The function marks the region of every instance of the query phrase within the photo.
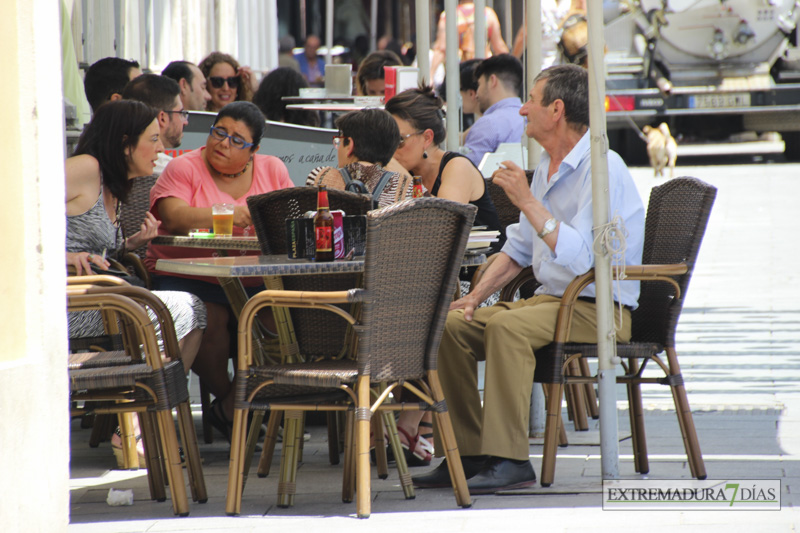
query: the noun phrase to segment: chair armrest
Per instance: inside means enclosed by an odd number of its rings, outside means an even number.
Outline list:
[[[563,344],[568,338],[574,304],[582,291],[589,285],[595,281],[595,271],[592,269],[586,273],[573,279],[566,289],[562,297],[558,315],[554,342]],[[677,264],[629,265],[625,267],[623,280],[633,280],[662,281],[672,284],[676,291],[676,297],[680,297],[680,287],[671,276],[681,275],[687,272],[689,266],[684,263]],[[612,271],[612,279],[618,279],[616,271]]]
[[[499,301],[509,302],[513,301],[514,296],[518,290],[530,283],[534,283],[536,287],[538,284],[531,268],[526,267],[512,280],[507,283],[500,291]],[[493,254],[487,258],[486,262],[482,264],[476,269],[470,282],[472,288],[479,283],[490,264],[494,262],[498,254]]]
[[[301,291],[269,290],[261,291],[248,300],[240,312],[238,331],[239,353],[237,369],[245,372],[252,362],[252,337],[251,332],[257,312],[265,307],[277,306],[295,308],[310,308],[329,311],[343,318],[351,325],[356,325],[357,319],[350,314],[334,304],[340,304],[364,302],[368,295],[365,289],[351,289],[344,291]]]
[[[109,275],[98,275],[81,275],[83,276],[72,275],[67,277],[67,285],[87,285],[110,286],[130,286],[127,282],[121,278]]]
[[[128,270],[132,270],[134,274],[138,277],[145,283],[145,287],[149,289],[152,287],[150,274],[140,256],[132,252],[128,252],[122,257],[121,261],[122,265]]]

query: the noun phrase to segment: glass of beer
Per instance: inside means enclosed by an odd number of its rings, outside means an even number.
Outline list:
[[[215,237],[229,238],[232,237],[233,222],[234,208],[234,204],[226,203],[215,203],[212,207],[213,230]]]

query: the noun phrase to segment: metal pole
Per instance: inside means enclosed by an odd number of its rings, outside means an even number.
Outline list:
[[[416,0],[415,6],[416,38],[416,50],[417,65],[419,70],[418,79],[421,84],[426,85],[430,84],[430,57],[429,52],[431,47],[430,42],[430,0]]]
[[[603,250],[595,250],[596,296],[598,351],[598,388],[600,404],[600,430],[602,475],[604,479],[617,479],[619,475],[618,423],[616,405],[616,350],[613,314],[611,272],[611,257]],[[608,161],[607,157],[608,149],[604,106],[605,98],[604,36],[602,4],[598,2],[587,2],[588,33],[589,87],[593,218],[594,228],[602,228],[609,222]]]
[[[503,12],[504,12],[503,21],[503,31],[504,39],[510,50],[512,46],[514,38],[512,16],[512,5],[511,0],[505,0]]]
[[[474,36],[475,58],[486,58],[486,40],[487,36],[485,10],[486,12],[486,0],[474,0]]]
[[[457,0],[445,0],[446,26],[446,53],[445,72],[450,76],[447,86],[447,102],[458,102],[460,85],[458,49],[457,12]],[[456,112],[447,112],[446,125],[446,150],[451,151],[457,151],[459,147],[459,119],[458,106],[454,106]]]
[[[377,0],[371,0],[370,11],[370,52],[375,51],[377,46],[377,21],[378,9]]]
[[[333,32],[333,24],[334,18],[333,13],[334,9],[333,4],[333,0],[326,0],[326,35],[325,40],[327,49],[326,60],[326,64],[332,64]]]
[[[265,10],[265,27],[267,36],[278,36],[278,15],[277,0],[267,0]],[[266,71],[270,71],[278,67],[279,43],[274,37],[271,39],[267,39],[266,48],[266,55],[264,64]]]
[[[541,0],[527,0],[526,5],[527,41],[527,63],[526,89],[529,93],[533,86],[533,81],[536,76],[540,72],[542,63],[541,59],[542,53],[541,39],[542,35],[541,12]],[[532,138],[528,138],[527,144],[528,152],[528,167],[534,169],[538,166],[541,154],[541,146]],[[523,100],[526,100],[528,96],[526,94]]]

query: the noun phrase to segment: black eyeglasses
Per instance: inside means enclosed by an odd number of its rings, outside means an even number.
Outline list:
[[[234,89],[238,88],[239,84],[239,77],[220,77],[214,76],[207,79],[213,87],[217,89],[221,89],[226,82],[228,84],[229,88]]]
[[[168,110],[162,110],[166,113],[171,114],[176,114],[180,115],[181,119],[184,120],[188,121],[189,116],[189,112],[185,110],[176,111]]]
[[[212,127],[209,134],[221,142],[229,138],[231,146],[241,150],[254,146],[254,143],[246,141],[240,137],[235,135],[229,135],[226,130],[218,127]]]

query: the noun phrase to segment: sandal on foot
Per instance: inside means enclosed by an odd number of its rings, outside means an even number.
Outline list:
[[[406,439],[408,444],[401,443],[403,449],[407,464],[410,467],[423,466],[429,466],[432,458],[431,453],[424,448],[420,441],[421,441],[419,434],[412,437],[403,428],[398,426],[397,429]],[[429,446],[431,445],[425,441]]]
[[[111,440],[112,451],[115,457],[118,469],[124,469],[124,455],[122,445],[122,437],[119,425],[115,430]],[[136,447],[138,455],[139,464],[139,468],[146,468],[146,460],[143,446],[141,433],[136,436]],[[116,441],[115,437],[120,439]]]

